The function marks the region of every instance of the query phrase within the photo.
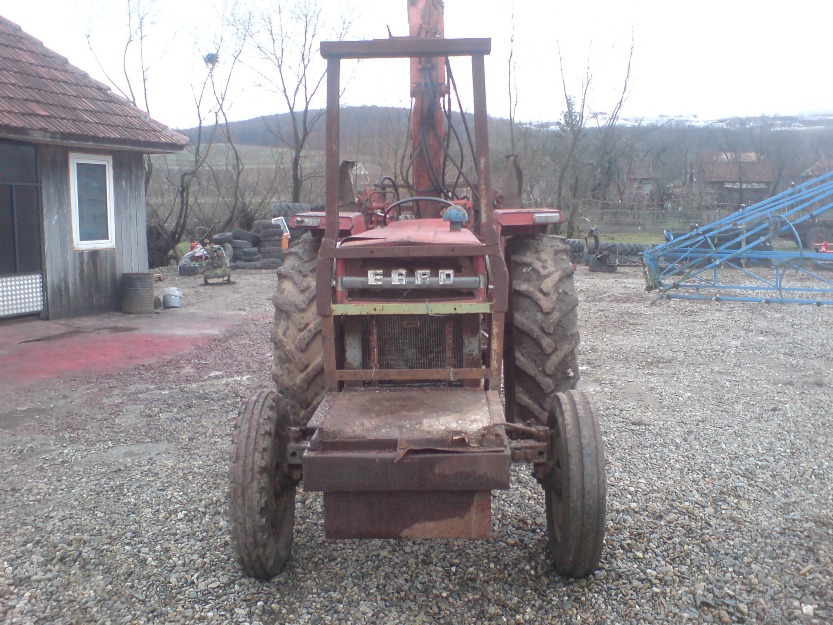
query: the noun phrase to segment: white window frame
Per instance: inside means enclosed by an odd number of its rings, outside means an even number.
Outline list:
[[[77,153],[69,153],[69,165],[71,212],[73,239],[73,246],[75,250],[115,249],[115,227],[112,156],[104,155]],[[77,170],[77,164],[92,164],[105,165],[108,238],[99,240],[81,240],[79,214]]]

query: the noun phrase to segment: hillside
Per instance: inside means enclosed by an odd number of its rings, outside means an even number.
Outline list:
[[[285,113],[229,123],[229,131],[234,142],[240,145],[271,147],[285,147],[281,137],[292,138],[292,127],[290,113]],[[362,107],[346,107],[341,110],[341,130],[345,135],[360,136],[363,129],[371,128],[380,129],[391,129],[406,128],[408,110],[388,107],[364,106]],[[311,110],[308,118],[317,120],[308,143],[308,148],[314,151],[323,150],[324,145],[325,127],[322,110]],[[180,130],[194,142],[198,133],[197,128]]]
[[[662,117],[654,119],[638,118],[623,119],[620,124],[622,128],[633,128],[656,129],[672,127],[678,129],[682,127],[705,134],[720,130],[751,130],[765,128],[769,131],[833,130],[833,113],[815,113],[796,116],[775,116],[741,117],[706,120],[695,117]],[[400,108],[369,106],[345,107],[341,109],[341,130],[344,136],[359,136],[368,134],[366,129],[400,131],[406,127],[409,111]],[[289,112],[228,123],[232,138],[238,145],[273,147],[283,147],[280,137],[292,137],[291,118]],[[308,144],[311,150],[322,150],[324,145],[324,130],[323,110],[311,110],[309,119],[318,119]],[[543,121],[534,123],[521,123],[518,125],[556,131],[561,121]],[[508,131],[510,121],[500,118],[492,118],[494,127]],[[193,141],[197,138],[198,128],[180,130]],[[605,122],[602,115],[600,121]]]

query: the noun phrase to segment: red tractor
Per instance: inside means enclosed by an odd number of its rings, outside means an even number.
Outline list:
[[[289,226],[308,233],[294,239],[277,274],[272,376],[277,388],[259,392],[242,406],[233,438],[230,477],[230,517],[233,542],[245,573],[264,580],[281,572],[291,554],[296,486],[323,493],[325,531],[328,538],[484,538],[490,535],[492,489],[509,489],[511,463],[528,462],[544,490],[549,541],[555,567],[563,576],[582,577],[594,571],[600,559],[605,527],[605,474],[602,437],[593,404],[577,389],[577,303],[569,246],[546,230],[564,219],[560,210],[520,207],[520,171],[511,157],[500,194],[490,182],[484,63],[490,39],[445,39],[439,0],[409,0],[411,36],[368,41],[322,42],[320,51],[327,61],[326,211],[295,214]],[[400,185],[390,177],[355,197],[350,178],[351,162],[339,162],[340,67],[342,59],[409,58],[411,65],[411,157]],[[470,59],[473,91],[472,114],[451,113],[457,90],[450,60]]]

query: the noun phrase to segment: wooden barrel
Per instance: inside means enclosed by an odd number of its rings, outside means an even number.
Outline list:
[[[122,312],[131,314],[140,313],[150,313],[154,312],[154,304],[153,277],[151,273],[123,273],[122,277],[120,293],[120,304]]]

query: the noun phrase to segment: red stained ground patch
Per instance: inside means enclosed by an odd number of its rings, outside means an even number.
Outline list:
[[[165,319],[154,318],[122,317],[115,325],[111,316],[93,324],[90,317],[60,325],[36,321],[0,326],[0,387],[14,388],[58,378],[95,376],[192,352],[240,319],[235,316],[213,316],[199,314]]]
[[[6,383],[22,385],[57,377],[82,376],[113,372],[128,367],[157,360],[167,355],[186,352],[207,341],[209,337],[168,336],[148,334],[121,334],[116,337],[87,334],[75,337],[26,345],[20,354],[0,359],[0,378]]]

